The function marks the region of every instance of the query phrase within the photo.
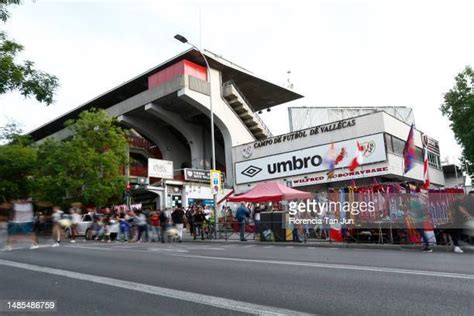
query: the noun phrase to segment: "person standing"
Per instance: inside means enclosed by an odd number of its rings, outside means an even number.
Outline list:
[[[203,222],[205,221],[205,218],[201,207],[199,206],[198,206],[195,214],[194,215],[194,240],[196,240],[197,234],[200,234],[201,235],[201,239],[204,240]]]
[[[187,222],[189,226],[189,231],[190,235],[193,235],[194,229],[194,215],[193,217],[194,206],[190,207],[189,206],[185,214],[187,221]]]
[[[262,205],[257,205],[254,209],[254,218],[255,228],[254,239],[256,240],[260,240],[261,238],[259,231],[260,227],[260,214],[263,210],[264,206]]]
[[[246,218],[250,215],[250,211],[249,210],[245,205],[244,203],[241,203],[236,212],[236,218],[239,223],[240,229],[240,241],[247,241],[247,239],[245,239],[245,226]]]
[[[185,214],[183,208],[182,210],[181,204],[178,204],[177,207],[172,214],[173,223],[175,224],[177,230],[178,238],[178,239],[180,243],[182,242],[183,230],[184,222],[184,218]]]
[[[161,242],[165,244],[166,230],[169,220],[169,218],[166,210],[162,210],[160,213],[160,218],[159,216],[160,221],[161,231]]]
[[[160,223],[160,217],[158,212],[157,211],[153,211],[150,217],[151,235],[151,241],[159,241],[161,240]]]
[[[143,211],[139,210],[137,210],[136,213],[137,213],[136,218],[136,222],[138,230],[138,234],[137,237],[136,242],[139,243],[142,241],[143,234],[145,233],[145,237],[143,241],[148,241],[147,230],[147,220],[145,215]]]

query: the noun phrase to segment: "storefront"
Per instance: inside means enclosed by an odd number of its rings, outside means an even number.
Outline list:
[[[233,155],[236,192],[245,192],[257,182],[272,180],[279,180],[290,186],[313,192],[324,192],[331,188],[337,189],[351,184],[364,185],[375,182],[406,182],[423,183],[423,147],[428,149],[430,181],[433,187],[444,186],[444,179],[440,163],[438,142],[416,129],[414,137],[416,149],[414,167],[404,175],[403,168],[403,151],[410,126],[386,112],[380,111],[325,124],[239,146],[233,147]],[[349,166],[358,153],[358,143],[363,149],[359,166],[351,171]],[[336,157],[332,173],[326,160],[331,150]]]

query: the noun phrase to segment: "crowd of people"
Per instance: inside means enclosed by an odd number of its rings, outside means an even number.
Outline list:
[[[92,208],[86,208],[84,215],[80,208],[71,208],[67,214],[58,207],[53,207],[52,220],[52,234],[55,242],[53,246],[59,246],[61,240],[68,237],[73,244],[78,236],[82,236],[86,240],[98,240],[105,242],[121,241],[126,242],[163,242],[172,241],[183,242],[183,233],[186,228],[195,241],[199,236],[202,240],[212,238],[212,224],[214,220],[210,208],[199,205],[192,205],[185,210],[179,203],[175,208],[162,210],[143,210],[136,208],[128,209],[124,206],[99,210]]]

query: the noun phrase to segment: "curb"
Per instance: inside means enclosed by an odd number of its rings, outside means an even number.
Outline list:
[[[301,243],[293,242],[261,242],[253,240],[250,240],[246,242],[242,242],[238,240],[190,240],[188,241],[193,243],[214,244],[233,244],[267,246],[269,245],[282,247],[289,246],[304,247],[327,248],[336,248],[359,249],[395,250],[399,250],[420,251],[422,247],[421,245],[403,245],[381,244],[366,244],[331,242],[318,243],[316,242]],[[436,245],[431,247],[434,252],[453,252],[453,247],[451,246]],[[461,249],[466,253],[474,253],[474,246],[461,246]]]

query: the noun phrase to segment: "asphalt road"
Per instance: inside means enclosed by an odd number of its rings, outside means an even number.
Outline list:
[[[331,315],[412,314],[472,315],[474,311],[474,254],[422,253],[411,250],[379,250],[231,244],[211,244],[187,242],[180,244],[141,243],[143,244],[79,242],[75,244],[64,244],[56,248],[45,246],[37,250],[19,249],[11,251],[0,251],[0,300],[56,300],[57,307],[56,315],[192,315],[297,314],[301,313]]]

